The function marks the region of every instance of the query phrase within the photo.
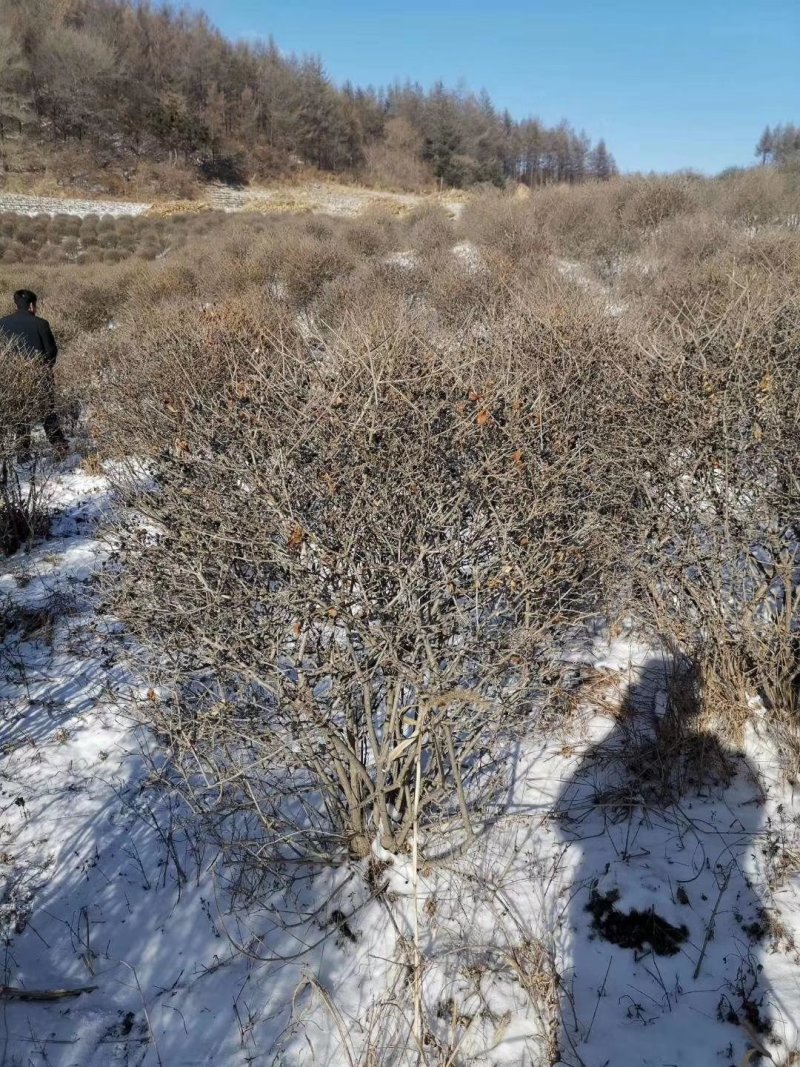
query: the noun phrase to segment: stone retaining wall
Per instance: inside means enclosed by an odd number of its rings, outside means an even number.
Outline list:
[[[10,213],[33,217],[43,215],[71,215],[83,218],[90,215],[122,217],[130,217],[142,215],[153,205],[145,203],[40,197],[0,192],[0,213]]]

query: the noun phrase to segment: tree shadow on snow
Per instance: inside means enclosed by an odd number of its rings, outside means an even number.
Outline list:
[[[568,909],[569,971],[562,975],[562,1063],[582,1067],[660,1067],[715,1064],[738,1067],[747,1051],[769,1040],[769,998],[760,958],[770,928],[759,890],[755,854],[763,817],[763,793],[756,774],[740,750],[703,728],[700,714],[702,681],[688,662],[654,656],[643,665],[637,681],[629,686],[611,732],[584,754],[559,798],[560,835],[577,856],[572,898]]]

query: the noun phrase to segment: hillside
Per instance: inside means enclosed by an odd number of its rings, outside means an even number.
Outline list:
[[[146,198],[154,196],[193,197],[199,184],[213,179],[232,184],[291,176],[309,169],[396,190],[419,191],[437,184],[458,187],[487,182],[498,185],[513,177],[528,184],[610,177],[616,170],[604,142],[596,144],[564,123],[550,129],[534,118],[518,121],[497,108],[488,96],[406,84],[382,90],[333,85],[318,58],[285,56],[273,42],[255,45],[228,42],[204,17],[127,0],[0,0],[0,148],[4,186],[15,192],[79,191]]]

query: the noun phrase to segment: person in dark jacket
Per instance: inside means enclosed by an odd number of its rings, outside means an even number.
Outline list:
[[[52,373],[58,354],[58,349],[49,322],[36,314],[37,298],[35,293],[25,288],[14,293],[15,312],[0,319],[0,340],[12,343],[21,354],[29,358],[40,360],[49,372],[48,399],[43,425],[48,440],[62,456],[70,449],[60,425],[56,411],[54,387]],[[30,449],[30,426],[20,426],[19,430],[18,453],[27,453]]]

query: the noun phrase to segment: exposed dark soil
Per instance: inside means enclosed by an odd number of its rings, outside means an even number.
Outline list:
[[[619,897],[618,891],[614,890],[604,895],[593,889],[586,910],[593,914],[593,929],[606,940],[621,947],[642,951],[648,946],[654,954],[670,956],[677,954],[682,944],[687,940],[689,931],[685,925],[676,927],[660,916],[654,910],[622,912],[615,907]]]

